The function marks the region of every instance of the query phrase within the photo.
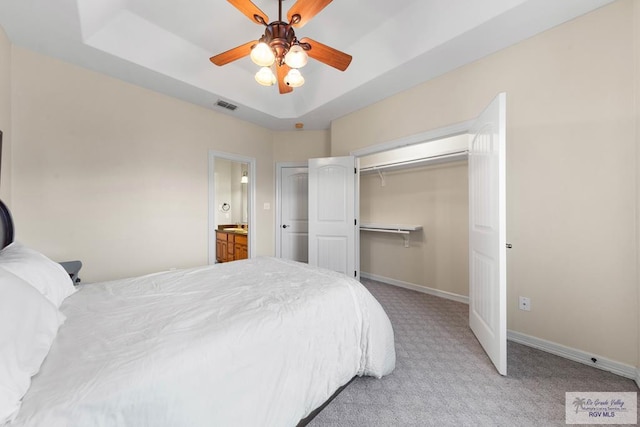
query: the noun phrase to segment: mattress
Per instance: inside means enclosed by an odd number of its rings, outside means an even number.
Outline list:
[[[331,396],[334,391],[357,375],[380,377],[391,373],[395,365],[393,330],[386,314],[374,297],[358,282],[341,274],[291,261],[267,257],[79,286],[79,291],[66,299],[60,309],[68,319],[61,327],[48,355],[25,397],[17,419],[10,425],[27,426],[136,426],[293,426]]]

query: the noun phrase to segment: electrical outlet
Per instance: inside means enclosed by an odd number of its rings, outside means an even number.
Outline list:
[[[522,310],[527,311],[531,311],[531,302],[530,298],[521,296],[519,298],[519,309]]]

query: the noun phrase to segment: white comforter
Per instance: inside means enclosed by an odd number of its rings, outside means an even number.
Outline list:
[[[271,258],[257,258],[193,269],[167,272],[136,278],[86,285],[64,302],[62,310],[67,317],[40,372],[34,379],[14,425],[55,427],[128,426],[135,427],[186,426],[293,426],[355,375],[384,376],[396,366],[392,327],[382,307],[360,283],[340,274],[302,264]]]

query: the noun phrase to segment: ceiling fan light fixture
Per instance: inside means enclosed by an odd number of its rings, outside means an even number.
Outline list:
[[[284,19],[282,13],[282,4],[284,0],[278,0],[278,19],[271,22],[265,13],[254,4],[254,0],[228,0],[232,5],[253,22],[265,26],[264,32],[259,39],[248,42],[209,58],[211,62],[217,66],[223,66],[244,57],[249,56],[254,63],[263,68],[258,71],[255,76],[256,81],[261,85],[270,86],[278,83],[279,93],[284,94],[291,93],[294,88],[302,86],[305,80],[298,70],[306,65],[310,57],[320,62],[342,71],[346,70],[352,59],[350,55],[306,37],[298,39],[294,29],[301,28],[333,1],[331,0],[296,0]],[[274,64],[278,67],[273,69]]]
[[[273,86],[276,82],[276,78],[271,69],[267,66],[263,66],[255,75],[255,80],[260,84],[264,86]]]
[[[275,60],[275,56],[271,47],[267,44],[263,42],[260,42],[252,48],[250,56],[251,60],[257,65],[263,67],[268,67],[272,65]]]
[[[296,45],[291,46],[291,47],[285,56],[284,59],[285,64],[292,68],[302,68],[307,64],[308,60],[308,56],[304,49],[300,45]]]
[[[289,86],[294,88],[302,86],[304,84],[305,80],[304,78],[298,69],[292,68],[287,74],[284,79],[285,84]]]

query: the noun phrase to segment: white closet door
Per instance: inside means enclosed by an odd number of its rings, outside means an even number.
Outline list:
[[[308,169],[305,167],[283,167],[281,170],[281,205],[280,210],[281,214],[280,227],[280,257],[306,263],[308,260]]]
[[[309,264],[322,267],[343,273],[353,277],[356,273],[355,222],[356,217],[355,206],[355,157],[341,157],[310,159],[308,167],[309,178]]]
[[[501,92],[472,125],[469,153],[469,306],[470,313],[469,318],[471,328],[500,374],[505,375],[507,370],[506,333],[506,223],[505,146],[506,124],[506,95]]]

